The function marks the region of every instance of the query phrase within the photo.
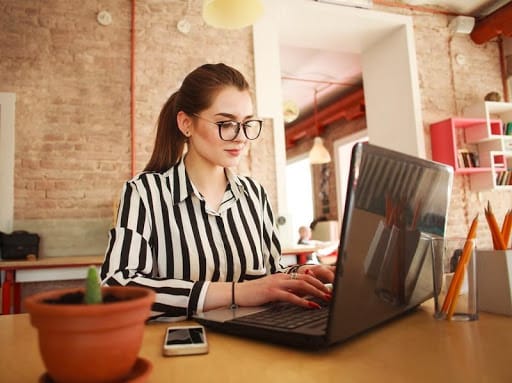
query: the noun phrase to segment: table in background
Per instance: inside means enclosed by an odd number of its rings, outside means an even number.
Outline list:
[[[297,255],[297,264],[306,264],[308,260],[307,257],[312,254],[328,248],[332,248],[335,252],[339,244],[336,242],[327,242],[318,244],[310,245],[306,245],[298,244],[290,247],[286,247],[282,248],[281,255]],[[329,260],[332,262],[334,261],[331,259]]]
[[[83,268],[91,265],[98,266],[103,263],[104,255],[93,255],[91,256],[69,256],[43,257],[36,260],[21,260],[11,261],[4,260],[0,261],[0,271],[5,271],[5,278],[2,284],[2,314],[10,314],[12,308],[14,313],[19,313],[21,304],[20,284],[16,279],[16,272],[20,270],[24,270],[76,268]],[[11,292],[13,298],[11,303]]]
[[[167,323],[153,323],[146,325],[143,343],[140,356],[150,361],[154,367],[147,383],[176,382],[246,383],[259,382],[271,382],[289,383],[316,382],[337,383],[345,381],[353,383],[383,382],[404,383],[416,382],[483,383],[512,382],[512,372],[510,353],[512,349],[512,318],[482,313],[479,321],[469,322],[438,321],[432,318],[432,308],[423,306],[416,311],[346,342],[318,352],[310,352],[222,334],[207,330],[210,352],[205,355],[174,357],[162,357],[161,352],[164,333]],[[30,324],[28,313],[0,316],[0,381],[4,383],[36,382],[45,371],[38,349],[36,331]]]

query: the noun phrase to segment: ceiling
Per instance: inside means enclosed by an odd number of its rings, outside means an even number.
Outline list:
[[[349,47],[346,52],[329,50],[324,47],[310,47],[321,44],[311,44],[311,40],[316,37],[307,35],[298,39],[304,44],[289,44],[286,37],[281,39],[280,47],[281,72],[283,99],[286,103],[290,101],[298,106],[300,114],[296,122],[313,114],[315,102],[321,107],[329,104],[355,89],[360,87],[362,83],[361,67],[359,53],[349,53],[354,50]],[[471,16],[478,20],[506,4],[512,2],[512,0],[403,0],[404,6],[420,9],[425,8],[457,15]],[[322,30],[322,25],[318,25],[318,35],[317,40],[321,41],[328,32]],[[378,0],[373,0],[374,5],[389,3],[391,1]],[[347,42],[358,40],[350,38],[350,33],[343,35]],[[299,32],[294,27],[294,36]],[[336,0],[325,0],[325,2],[336,2]],[[362,33],[356,27],[355,33]]]

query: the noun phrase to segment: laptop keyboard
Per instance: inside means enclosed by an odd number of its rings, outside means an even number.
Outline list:
[[[231,320],[234,322],[247,324],[247,323],[287,329],[294,329],[315,322],[327,319],[329,311],[329,309],[324,302],[320,309],[310,309],[288,304],[279,304],[272,306],[267,310],[241,317]]]

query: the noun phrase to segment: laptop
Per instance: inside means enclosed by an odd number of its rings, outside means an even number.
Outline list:
[[[259,307],[245,307],[214,310],[195,315],[194,319],[208,328],[227,333],[297,347],[312,349],[323,348],[346,340],[413,310],[421,303],[433,297],[433,266],[429,242],[432,237],[444,237],[453,176],[453,169],[449,166],[422,159],[366,143],[358,143],[353,146],[343,220],[337,257],[335,279],[332,285],[332,299],[320,309],[306,309],[282,302],[277,302]]]

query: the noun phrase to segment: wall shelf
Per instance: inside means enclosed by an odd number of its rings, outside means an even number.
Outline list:
[[[512,103],[490,102],[485,102],[468,107],[464,111],[464,117],[454,117],[430,124],[432,152],[432,160],[453,166],[455,174],[469,175],[471,184],[471,189],[476,191],[493,189],[506,190],[512,190],[512,134],[507,134],[506,124],[512,123]]]

